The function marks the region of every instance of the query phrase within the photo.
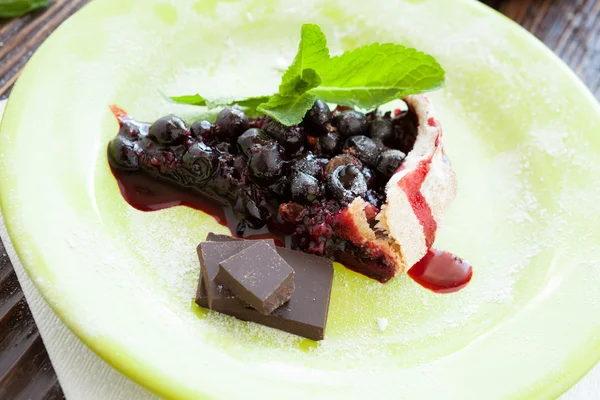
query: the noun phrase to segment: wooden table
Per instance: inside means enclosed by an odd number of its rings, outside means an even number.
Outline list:
[[[0,394],[2,398],[23,398],[52,400],[64,398],[42,342],[5,250],[0,241]],[[600,13],[600,0],[482,0],[524,26],[558,54],[581,78],[596,96],[600,98]],[[38,46],[64,20],[90,0],[54,0],[50,7],[13,20],[0,20],[0,100],[7,97],[21,69]]]

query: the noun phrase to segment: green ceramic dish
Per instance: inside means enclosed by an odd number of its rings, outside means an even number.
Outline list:
[[[549,50],[516,25],[475,1],[351,1],[303,2],[244,0],[234,1],[96,0],[63,25],[34,55],[12,93],[0,131],[0,202],[11,236],[26,269],[53,309],[85,343],[118,370],[156,393],[167,398],[247,398],[259,393],[265,398],[351,398],[464,399],[549,398],[559,395],[586,373],[600,357],[600,164],[600,115],[598,103],[579,80]],[[459,177],[459,193],[436,244],[466,257],[475,267],[475,277],[467,289],[452,295],[434,295],[402,276],[383,286],[337,266],[326,342],[317,343],[199,309],[191,302],[199,273],[194,248],[209,230],[225,231],[207,215],[182,207],[151,213],[137,212],[124,202],[106,163],[105,146],[118,127],[107,106],[115,102],[140,119],[152,120],[171,111],[191,120],[198,109],[165,103],[158,89],[173,95],[198,91],[210,96],[266,94],[276,90],[279,72],[294,56],[301,23],[320,23],[336,52],[373,41],[405,43],[433,53],[448,71],[448,87],[432,96],[444,126],[447,149]],[[378,331],[376,318],[388,318],[386,331]]]

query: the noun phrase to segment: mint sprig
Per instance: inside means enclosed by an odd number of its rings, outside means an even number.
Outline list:
[[[321,84],[311,92],[327,102],[366,109],[370,109],[398,98],[413,94],[422,93],[441,88],[444,84],[444,71],[433,57],[401,45],[374,43],[329,59],[319,70]]]
[[[432,56],[401,45],[376,43],[358,48],[330,58],[325,35],[317,25],[304,24],[301,31],[301,38],[297,54],[293,62],[283,74],[278,94],[248,98],[235,101],[216,100],[208,101],[198,95],[171,97],[176,103],[206,106],[210,108],[236,104],[263,112],[285,125],[294,125],[300,123],[317,98],[340,105],[369,109],[407,95],[427,92],[443,87],[445,82],[445,71]]]

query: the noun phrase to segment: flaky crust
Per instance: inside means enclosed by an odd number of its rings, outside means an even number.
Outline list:
[[[391,260],[388,279],[400,273],[405,272],[422,258],[433,244],[437,231],[442,223],[445,211],[456,195],[457,185],[456,176],[444,152],[441,127],[429,99],[423,95],[413,95],[403,99],[418,118],[417,138],[413,150],[409,152],[403,164],[386,185],[386,203],[378,213],[374,214],[367,203],[359,197],[340,213],[351,228],[342,235],[356,245],[365,248],[375,247],[385,255],[386,259]]]

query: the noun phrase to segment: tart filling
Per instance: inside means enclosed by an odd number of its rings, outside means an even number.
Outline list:
[[[339,261],[352,269],[383,282],[408,269],[422,258],[432,245],[446,208],[456,194],[456,177],[444,153],[441,130],[427,96],[416,95],[405,97],[408,111],[381,114],[376,111],[366,114],[339,108],[331,112],[325,103],[317,100],[300,125],[284,126],[269,117],[250,119],[236,107],[223,108],[214,125],[207,121],[198,121],[189,126],[175,116],[164,117],[151,124],[135,121],[115,105],[110,107],[120,124],[119,134],[108,145],[108,158],[125,197],[132,205],[145,210],[154,210],[180,204],[199,206],[203,201],[220,206],[237,236],[250,237],[267,233],[283,236],[288,247]],[[151,206],[132,201],[141,197],[161,199]],[[158,185],[127,185],[133,178],[156,182]]]

